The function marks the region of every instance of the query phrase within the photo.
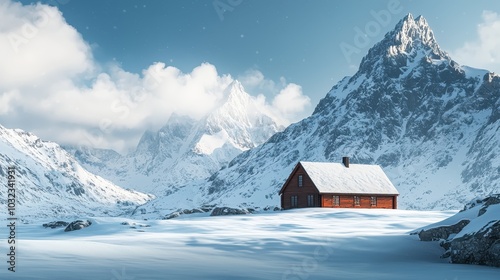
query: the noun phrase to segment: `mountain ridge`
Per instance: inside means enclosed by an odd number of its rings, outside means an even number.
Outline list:
[[[145,131],[135,150],[131,154],[107,160],[107,152],[87,147],[65,147],[88,169],[120,185],[139,190],[160,195],[174,191],[181,185],[208,177],[225,165],[237,155],[264,142],[274,133],[283,129],[276,117],[261,106],[253,97],[246,93],[240,82],[235,80],[223,91],[225,97],[219,106],[206,116],[198,121],[187,116],[172,114],[166,124],[157,131]]]
[[[100,215],[121,215],[126,213],[130,214],[138,206],[152,199],[154,197],[136,191],[126,190],[102,178],[87,171],[72,157],[56,143],[42,140],[33,134],[19,129],[8,129],[0,125],[0,164],[2,168],[9,166],[13,167],[15,171],[16,209],[16,217],[24,221],[41,218],[77,217],[81,215],[95,216]],[[7,188],[0,188],[1,203],[6,206]],[[7,186],[7,176],[1,176],[0,184]]]

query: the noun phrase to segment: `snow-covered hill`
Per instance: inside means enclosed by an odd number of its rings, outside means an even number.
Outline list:
[[[255,147],[264,142],[277,132],[284,129],[274,115],[258,104],[257,100],[246,93],[239,81],[233,81],[224,92],[225,99],[218,108],[201,120],[195,120],[185,116],[172,115],[165,126],[156,132],[150,131],[145,132],[134,152],[128,155],[123,156],[111,150],[101,150],[84,147],[65,147],[87,169],[121,186],[159,195],[168,194],[174,192],[181,186],[199,180],[207,178],[226,165],[231,160],[242,152]]]
[[[52,217],[71,217],[81,215],[109,215],[113,216],[131,212],[138,206],[153,198],[152,196],[130,190],[123,189],[106,180],[87,171],[72,157],[56,143],[44,141],[32,134],[18,129],[7,129],[0,125],[0,185],[5,186],[0,189],[0,200],[3,210],[1,216],[7,215],[7,193],[8,167],[15,167],[15,182],[16,198],[17,202],[15,217],[25,220]]]
[[[231,206],[254,206],[279,205],[278,191],[296,163],[301,160],[339,162],[342,156],[350,156],[353,163],[365,163],[381,165],[400,193],[399,207],[411,209],[457,209],[475,197],[500,192],[500,157],[497,150],[500,145],[500,77],[493,73],[460,65],[439,47],[429,26],[422,16],[415,18],[410,14],[400,21],[381,41],[371,48],[360,64],[359,70],[354,76],[344,78],[322,99],[311,116],[274,135],[265,144],[245,152],[230,162],[226,168],[220,170],[204,182],[188,185],[177,192],[161,198],[146,205],[147,211],[154,212],[160,209],[197,206],[201,204],[215,204]]]

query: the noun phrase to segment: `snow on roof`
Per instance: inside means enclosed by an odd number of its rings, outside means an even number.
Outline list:
[[[318,162],[305,162],[301,161],[300,163],[315,185],[320,193],[338,193],[361,194],[383,194],[398,195],[399,193],[384,172],[380,166],[376,165],[354,164],[349,164],[349,169],[340,163]]]

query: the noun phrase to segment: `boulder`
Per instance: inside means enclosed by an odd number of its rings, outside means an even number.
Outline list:
[[[206,212],[200,209],[194,208],[196,209],[185,209],[181,212],[184,214],[190,214],[198,213],[202,213]]]
[[[179,209],[165,216],[163,219],[169,219],[176,218],[182,215],[187,214],[204,213],[210,211],[203,208],[195,208],[193,209],[182,209],[184,210]]]
[[[165,219],[170,219],[179,217],[181,214],[180,212],[173,212],[168,215],[163,218]]]
[[[223,207],[215,207],[212,211],[210,215],[211,216],[218,216],[229,215],[233,215],[250,214],[251,212],[246,209],[237,208]]]
[[[52,222],[46,223],[42,225],[45,228],[49,228],[54,229],[60,227],[65,227],[69,224],[67,222],[61,221],[54,221]]]
[[[419,237],[421,241],[438,241],[442,239],[448,239],[448,237],[452,234],[456,234],[460,232],[466,225],[470,223],[470,221],[468,220],[462,220],[457,223],[453,225],[447,226],[442,226],[426,230],[423,230],[418,233]]]
[[[79,230],[89,226],[93,223],[92,222],[88,220],[84,221],[80,220],[77,220],[72,222],[68,225],[67,226],[64,231],[67,232],[73,231],[75,230]]]

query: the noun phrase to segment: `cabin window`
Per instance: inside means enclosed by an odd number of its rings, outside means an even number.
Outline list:
[[[358,196],[354,196],[354,206],[360,206],[360,197]]]
[[[333,206],[340,206],[340,196],[338,196],[334,195],[333,198]]]
[[[298,186],[301,187],[303,186],[303,175],[298,175]]]
[[[372,206],[377,206],[377,197],[372,196],[371,199],[371,206],[374,207]]]
[[[292,196],[291,197],[291,207],[298,207],[298,196],[296,195]]]
[[[313,207],[314,205],[314,195],[308,195],[307,198],[307,203],[308,207]]]

